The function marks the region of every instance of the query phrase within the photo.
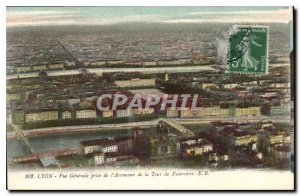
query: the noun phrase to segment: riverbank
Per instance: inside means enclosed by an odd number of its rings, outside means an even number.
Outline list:
[[[41,136],[46,135],[52,135],[66,133],[71,133],[90,132],[94,132],[108,130],[114,130],[129,129],[138,126],[142,128],[147,128],[156,126],[158,122],[158,119],[157,119],[149,121],[133,122],[114,124],[89,125],[69,126],[57,127],[41,128],[26,130],[22,131],[24,132],[24,136],[29,137]],[[10,133],[11,138],[12,137],[17,135],[14,133]]]
[[[102,73],[107,72],[140,72],[144,74],[149,74],[166,73],[164,72],[171,73],[186,73],[191,72],[212,71],[217,71],[209,65],[205,65],[201,66],[191,66],[169,67],[153,67],[127,68],[87,68],[88,71],[92,73],[96,73],[98,75],[102,75]],[[51,71],[47,71],[48,76],[57,76],[72,75],[76,75],[80,74],[80,70],[79,69],[76,69],[72,70],[67,70]],[[10,79],[27,78],[31,78],[38,77],[38,72],[27,72],[29,73],[24,73],[9,75],[7,75],[6,79]]]

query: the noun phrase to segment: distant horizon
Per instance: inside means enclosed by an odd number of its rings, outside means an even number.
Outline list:
[[[292,19],[292,7],[7,7],[6,20],[6,27],[38,26],[104,26],[120,24],[137,23],[141,23],[150,24],[154,23],[161,24],[208,24],[221,23],[225,24],[236,23],[279,23],[288,24]]]

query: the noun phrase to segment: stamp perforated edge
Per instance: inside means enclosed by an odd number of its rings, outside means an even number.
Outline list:
[[[227,60],[226,62],[227,64],[225,73],[237,74],[244,75],[264,75],[269,73],[269,26],[263,25],[258,25],[248,24],[250,25],[242,24],[233,24],[229,29],[227,35],[227,42],[226,46],[227,52]],[[256,27],[267,28],[266,41],[266,70],[264,73],[260,72],[247,72],[233,71],[229,71],[229,63],[230,59],[229,58],[230,40],[231,35],[234,33],[234,28],[238,28],[240,27]]]

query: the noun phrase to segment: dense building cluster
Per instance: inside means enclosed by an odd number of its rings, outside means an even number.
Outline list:
[[[15,158],[16,162],[29,162],[37,158],[45,168],[54,164],[60,167],[73,165],[82,166],[112,166],[176,164],[187,166],[224,167],[272,167],[287,168],[285,160],[292,155],[293,131],[292,126],[280,122],[290,122],[294,112],[293,103],[293,53],[289,54],[288,34],[275,24],[270,26],[269,66],[267,75],[243,75],[226,73],[226,56],[222,56],[225,49],[219,46],[224,44],[223,33],[216,30],[222,28],[208,27],[204,25],[202,29],[192,29],[173,31],[169,30],[122,32],[107,29],[91,31],[84,29],[73,31],[59,29],[53,30],[47,28],[47,37],[43,28],[27,30],[20,32],[9,29],[7,49],[7,104],[6,117],[9,137],[16,139],[33,155]],[[137,127],[125,136],[108,136],[91,139],[93,137],[76,141],[77,147],[51,153],[56,155],[44,157],[33,153],[27,135],[49,134],[52,130],[46,133],[44,128],[53,129],[58,132],[65,127],[70,135],[82,127],[111,125],[106,131],[110,132],[120,125],[133,122],[150,125],[157,123],[154,133]],[[180,95],[184,94],[197,95],[197,109],[192,109],[192,100],[188,99],[183,108],[183,99],[179,98],[174,107],[169,103],[162,107],[164,98],[173,99],[175,94]],[[128,107],[136,95],[141,96],[141,105],[145,106],[148,93],[159,97],[159,102],[149,108]],[[114,95],[126,95],[129,100],[112,110]],[[102,99],[102,104],[107,110],[97,109],[97,99],[104,94],[112,94],[111,98]],[[193,130],[188,127],[189,123],[198,125]],[[100,131],[87,128],[83,131]],[[198,71],[192,71],[196,67],[200,67]],[[203,123],[206,127],[201,129]]]

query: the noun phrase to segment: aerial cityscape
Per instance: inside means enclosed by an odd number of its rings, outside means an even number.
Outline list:
[[[74,168],[144,168],[155,167],[232,169],[233,168],[265,168],[277,170],[293,170],[294,144],[294,76],[293,24],[291,7],[205,8],[193,7],[169,8],[151,7],[147,8],[77,7],[34,7],[30,8],[14,7],[7,7],[6,90],[7,163],[9,169]],[[236,24],[268,26],[268,68],[265,74],[246,74],[232,73],[228,71],[228,62],[229,29]],[[142,107],[133,106],[136,99]],[[156,96],[157,100],[150,99],[148,95]],[[123,95],[127,99],[119,100]]]

